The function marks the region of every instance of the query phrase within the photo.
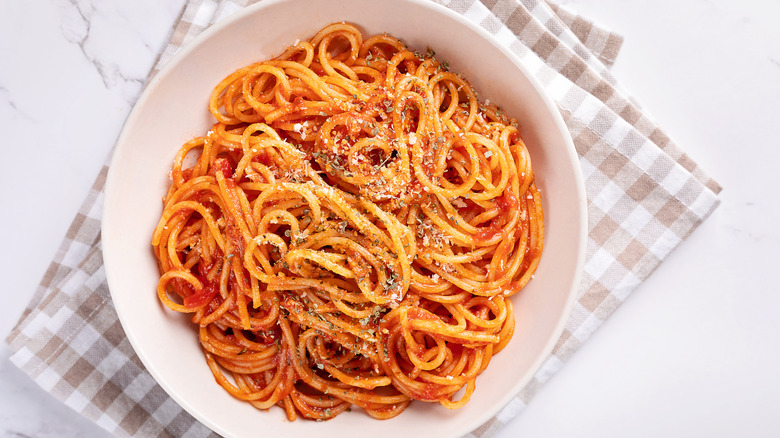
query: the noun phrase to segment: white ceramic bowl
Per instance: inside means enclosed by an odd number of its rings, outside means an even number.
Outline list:
[[[209,29],[182,50],[148,86],[127,121],[117,145],[107,180],[102,235],[106,274],[115,306],[125,332],[143,363],[156,380],[182,407],[219,434],[235,437],[264,436],[302,437],[306,436],[393,437],[412,431],[423,431],[427,437],[456,437],[472,431],[498,412],[528,382],[551,351],[567,319],[577,289],[584,256],[586,228],[585,195],[577,155],[555,104],[510,52],[479,27],[451,11],[426,0],[379,1],[375,0],[270,1],[259,2]],[[522,122],[521,134],[529,148],[543,201],[546,231],[544,252],[534,279],[514,300],[517,323],[514,337],[478,379],[475,394],[465,407],[452,411],[437,404],[416,402],[398,417],[380,423],[357,409],[326,422],[287,421],[281,408],[263,412],[233,398],[214,382],[197,340],[196,331],[185,316],[165,310],[155,294],[158,274],[150,237],[162,210],[161,199],[167,188],[172,159],[182,143],[206,131],[211,124],[207,106],[209,94],[222,78],[242,65],[276,55],[295,40],[308,38],[327,24],[343,20],[355,23],[367,34],[387,32],[424,51],[429,45],[441,60],[449,60],[452,70],[463,74],[485,98],[489,98]]]

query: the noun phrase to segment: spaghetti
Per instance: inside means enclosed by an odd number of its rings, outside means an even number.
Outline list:
[[[409,51],[400,40],[384,34],[366,38],[353,25],[335,22],[307,41],[297,42],[278,57],[241,68],[224,79],[212,92],[208,107],[216,121],[206,135],[184,143],[175,158],[161,218],[152,239],[160,270],[158,297],[171,310],[191,314],[209,366],[217,382],[233,396],[262,409],[281,405],[289,418],[328,419],[356,405],[378,420],[395,417],[414,400],[437,402],[451,409],[465,405],[475,388],[475,379],[511,338],[515,324],[510,296],[521,290],[536,269],[543,243],[542,209],[529,157],[515,122],[493,105],[480,103],[471,85],[436,59],[431,49],[425,54]]]

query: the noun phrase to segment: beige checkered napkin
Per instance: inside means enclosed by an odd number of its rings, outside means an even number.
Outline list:
[[[573,313],[556,348],[528,386],[495,417],[470,435],[487,438],[520,411],[539,388],[616,308],[717,205],[720,187],[687,157],[628,96],[608,70],[617,55],[623,39],[551,3],[534,0],[438,0],[446,6],[485,28],[519,56],[525,66],[540,80],[557,103],[575,142],[585,179],[588,202],[589,234],[584,276]],[[11,360],[57,398],[117,436],[208,436],[212,433],[171,400],[144,369],[123,334],[107,290],[100,251],[100,223],[105,167],[82,207],[32,301],[7,340],[15,352]],[[210,25],[252,1],[226,0],[195,0],[187,4],[156,67],[165,64],[176,51]]]

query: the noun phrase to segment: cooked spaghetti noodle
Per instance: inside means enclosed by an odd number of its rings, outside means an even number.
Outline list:
[[[511,338],[515,322],[510,296],[521,290],[536,269],[543,243],[542,209],[529,156],[514,121],[493,105],[481,103],[470,84],[429,53],[413,53],[394,37],[378,34],[367,39],[351,24],[335,23],[324,28],[308,41],[297,42],[276,58],[244,67],[227,76],[212,92],[208,107],[216,121],[206,135],[184,143],[176,156],[162,216],[153,234],[153,244],[161,273],[157,292],[161,301],[172,310],[192,314],[208,364],[217,382],[235,397],[264,410],[278,404],[290,418],[329,419],[355,405],[377,419],[396,417],[414,400],[437,402],[451,409],[465,405],[475,388],[475,379]]]

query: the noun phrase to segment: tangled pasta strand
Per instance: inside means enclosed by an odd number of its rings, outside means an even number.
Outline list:
[[[275,58],[243,67],[222,80],[210,95],[209,108],[216,121],[206,135],[186,142],[175,157],[163,212],[152,239],[161,274],[158,286],[158,298],[173,311],[191,314],[208,364],[218,383],[234,396],[264,410],[278,404],[290,418],[329,419],[355,405],[379,420],[397,416],[415,399],[457,408],[469,401],[477,377],[513,335],[514,321],[511,296],[521,290],[536,269],[543,245],[543,216],[530,158],[514,121],[493,105],[480,103],[472,86],[433,56],[409,51],[401,41],[385,34],[366,38],[350,23],[333,23]]]

